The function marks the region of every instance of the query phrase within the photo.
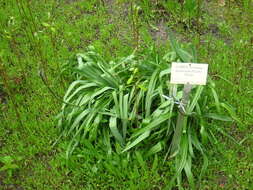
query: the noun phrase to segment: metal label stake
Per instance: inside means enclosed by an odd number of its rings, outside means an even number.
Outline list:
[[[171,71],[171,76],[170,83],[175,84],[184,84],[183,92],[183,96],[180,102],[178,103],[179,107],[178,115],[177,119],[176,128],[172,140],[170,152],[171,156],[169,157],[174,157],[179,151],[180,146],[183,127],[187,125],[187,119],[189,116],[187,112],[187,107],[189,103],[190,98],[190,94],[193,86],[191,85],[206,85],[208,68],[208,64],[190,63],[177,63],[173,62],[172,64]]]
[[[188,104],[190,98],[190,94],[192,89],[192,85],[188,84],[185,84],[183,90],[183,96],[180,104],[179,105],[179,111],[177,119],[176,127],[174,135],[172,140],[171,151],[171,156],[172,156],[176,155],[179,149],[181,138],[182,131],[184,123],[187,122],[187,114],[186,112]]]

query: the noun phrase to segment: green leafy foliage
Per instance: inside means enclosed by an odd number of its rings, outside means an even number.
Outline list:
[[[53,0],[44,1],[32,0],[0,0],[0,65],[4,66],[4,72],[10,77],[6,80],[0,75],[0,158],[10,155],[19,169],[13,169],[12,177],[8,177],[8,170],[0,171],[0,189],[64,189],[135,189],[139,190],[156,189],[164,189],[173,175],[176,158],[162,163],[165,152],[171,139],[167,141],[157,143],[148,150],[137,150],[147,164],[147,170],[142,169],[136,157],[135,147],[121,154],[122,149],[120,143],[114,148],[107,146],[115,141],[110,130],[102,131],[102,137],[94,135],[89,141],[93,141],[94,152],[86,142],[83,148],[81,143],[75,149],[72,156],[66,160],[64,151],[67,147],[68,141],[59,140],[57,146],[52,146],[58,134],[53,121],[55,115],[59,112],[62,101],[58,101],[51,93],[38,76],[38,64],[42,61],[46,68],[45,73],[48,84],[58,96],[62,97],[67,83],[76,79],[77,74],[70,68],[77,65],[75,52],[80,52],[89,45],[93,45],[96,49],[108,63],[118,57],[129,55],[133,48],[132,18],[129,1],[96,0],[92,1],[72,0],[57,1]],[[224,107],[220,105],[220,113],[214,109],[208,113],[204,114],[210,130],[206,132],[206,127],[197,128],[202,135],[196,136],[208,152],[209,165],[207,173],[203,176],[201,189],[239,189],[252,189],[253,138],[252,79],[252,21],[253,17],[252,0],[234,1],[226,1],[224,5],[219,4],[223,1],[196,1],[202,3],[198,20],[197,16],[189,17],[182,0],[137,0],[133,3],[141,8],[138,12],[139,50],[145,49],[155,43],[159,47],[151,57],[155,59],[157,54],[160,60],[168,48],[167,37],[164,31],[166,27],[177,33],[177,37],[182,41],[193,42],[198,48],[198,61],[210,63],[210,76],[216,83],[215,91],[218,96],[218,101],[225,101],[236,107],[236,111],[244,125],[228,122],[232,118],[225,117]],[[195,156],[192,160],[192,171],[194,179],[201,171],[201,163],[205,158],[193,147],[188,147],[189,152]],[[232,140],[238,140],[241,147],[216,133],[227,132],[235,138],[228,137]],[[100,114],[94,121],[94,134],[98,134],[96,130],[101,131]],[[169,63],[175,59],[176,53],[172,51],[163,56]],[[99,146],[93,140],[109,136],[110,141],[105,139],[106,144]],[[129,86],[135,82],[135,69],[131,69],[131,76],[128,81]],[[74,58],[66,64],[67,68],[60,74],[60,68],[72,54]],[[105,163],[112,165],[116,168],[115,172],[110,172],[104,167]],[[182,174],[182,186],[186,189],[191,189],[185,180],[186,175]],[[207,132],[212,138],[217,147],[211,148]],[[161,72],[159,76],[168,75],[169,69]],[[171,126],[164,132],[171,133],[175,126]],[[175,116],[167,122],[173,124]],[[43,50],[41,56],[37,54],[39,49]],[[203,91],[213,92],[209,87]],[[18,161],[16,156],[22,156],[22,160]],[[40,45],[33,38],[33,34],[35,39],[40,39]],[[179,93],[177,99],[181,100],[182,94]],[[213,109],[217,105],[210,101]],[[98,153],[96,157],[88,152]],[[20,10],[19,6],[22,2],[24,6]],[[173,106],[173,114],[178,110]],[[1,161],[0,168],[5,165]],[[3,85],[6,81],[10,86]],[[194,28],[199,24],[201,28]],[[188,52],[193,55],[190,49]]]
[[[62,136],[67,137],[70,141],[67,151],[67,158],[71,155],[77,146],[84,142],[88,142],[98,147],[107,146],[103,150],[109,154],[115,152],[119,153],[134,152],[138,162],[142,168],[146,167],[144,162],[149,156],[162,151],[170,155],[169,157],[165,156],[165,160],[175,157],[175,174],[167,188],[171,189],[175,184],[177,180],[177,185],[181,186],[182,173],[184,172],[192,189],[195,189],[195,183],[194,176],[192,172],[192,160],[196,159],[196,155],[202,155],[203,160],[202,171],[199,177],[199,181],[208,165],[206,146],[207,142],[213,142],[213,130],[219,131],[215,125],[212,125],[211,119],[225,121],[239,121],[236,116],[232,108],[225,103],[221,103],[215,90],[215,85],[210,78],[207,86],[193,86],[192,92],[180,126],[177,122],[180,112],[176,104],[182,96],[183,92],[182,86],[176,86],[168,83],[170,72],[170,62],[178,60],[185,62],[191,62],[197,60],[196,53],[192,54],[181,48],[171,33],[170,38],[172,51],[167,53],[162,59],[152,47],[148,52],[130,56],[113,61],[107,62],[91,47],[85,53],[77,54],[76,61],[76,65],[71,71],[77,76],[75,81],[70,85],[64,97],[64,103],[58,118],[58,125],[61,130]],[[221,134],[226,134],[223,130]]]
[[[13,171],[14,171],[20,167],[16,164],[16,161],[19,161],[23,158],[19,157],[14,158],[10,156],[2,156],[4,157],[0,157],[0,162],[3,166],[0,167],[0,172],[4,171],[8,171],[7,172],[10,178],[12,175]]]

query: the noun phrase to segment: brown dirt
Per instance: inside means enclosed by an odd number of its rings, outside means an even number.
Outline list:
[[[4,172],[0,172],[0,190],[24,190],[20,185],[16,184],[8,184],[4,183],[4,179],[6,178],[6,174]]]
[[[153,39],[157,45],[162,44],[163,44],[167,41],[168,37],[166,22],[163,20],[161,20],[156,24],[157,30],[151,30],[151,34],[153,38]]]

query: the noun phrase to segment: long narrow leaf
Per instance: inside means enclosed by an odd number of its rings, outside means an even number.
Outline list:
[[[130,144],[126,146],[126,148],[121,152],[125,152],[134,147],[139,143],[145,139],[150,135],[150,131],[147,131],[145,132],[141,135],[134,141]]]

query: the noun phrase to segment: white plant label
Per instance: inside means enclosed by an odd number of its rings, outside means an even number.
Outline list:
[[[171,78],[170,82],[173,84],[182,84],[201,85],[206,85],[208,69],[208,64],[189,63],[178,63],[174,62],[172,63],[171,72]]]

